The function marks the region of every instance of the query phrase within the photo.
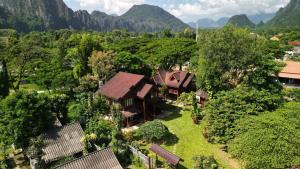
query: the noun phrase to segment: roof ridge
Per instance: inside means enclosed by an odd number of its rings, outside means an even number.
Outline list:
[[[105,147],[107,148],[104,148],[100,150],[95,151],[86,155],[80,157],[69,161],[60,165],[56,166],[55,169],[56,169],[67,164],[71,163],[75,161],[77,161],[89,156],[96,154],[96,153],[101,152],[105,150],[110,149],[110,147]]]

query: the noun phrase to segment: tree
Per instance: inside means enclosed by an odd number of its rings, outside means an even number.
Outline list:
[[[300,135],[299,122],[300,114],[299,116],[300,104],[295,102],[293,103],[289,103],[274,112],[267,112],[257,116],[253,116],[239,120],[235,131],[237,132],[237,137],[230,142],[229,147],[229,151],[236,157],[244,161],[245,163],[245,168],[249,169],[264,168],[268,169],[277,168],[290,168],[299,166],[300,162]]]
[[[94,142],[98,145],[102,147],[104,147],[108,146],[111,141],[112,137],[112,132],[114,128],[113,124],[110,122],[101,118],[100,119],[96,118],[98,119],[91,119],[88,123],[85,131],[88,133],[94,133],[97,137],[96,141]]]
[[[246,84],[254,87],[267,89],[273,92],[279,93],[281,89],[280,85],[274,76],[278,74],[283,65],[277,63],[272,55],[265,50],[266,40],[255,35],[251,35],[247,29],[242,29],[231,26],[227,26],[221,30],[200,32],[199,40],[200,47],[199,56],[192,60],[197,60],[193,67],[197,78],[197,85],[201,88],[211,92],[216,93],[220,91],[232,89],[242,84]]]
[[[67,41],[67,43],[69,46],[66,57],[67,59],[71,60],[71,63],[73,66],[74,77],[79,78],[85,75],[91,71],[89,71],[88,62],[88,57],[92,55],[93,51],[98,51],[102,49],[102,47],[101,43],[104,39],[100,36],[95,34],[85,33],[81,34],[80,33],[76,34],[72,34]]]
[[[114,62],[113,64],[115,54],[111,51],[104,52],[100,51],[96,52],[93,52],[92,56],[90,57],[89,58],[89,66],[92,70],[93,74],[97,76],[101,80],[106,80],[112,76],[112,72],[114,71]]]
[[[259,90],[252,88],[241,86],[229,91],[224,91],[217,94],[214,99],[210,100],[206,106],[204,110],[207,116],[208,122],[207,129],[206,133],[209,140],[214,142],[225,143],[229,140],[235,137],[235,135],[233,131],[236,125],[236,121],[242,118],[245,118],[251,115],[256,115],[260,114],[265,111],[272,111],[277,109],[281,104],[283,100],[280,94],[273,94],[265,90]]]
[[[55,118],[53,112],[51,111],[51,107],[49,99],[44,95],[40,95],[36,93],[30,93],[18,92],[9,96],[2,100],[1,104],[0,132],[0,136],[1,142],[7,144],[5,145],[10,145],[14,143],[17,147],[27,147],[31,138],[39,135],[46,130],[49,126],[53,124]]]
[[[116,72],[122,71],[131,73],[140,74],[151,76],[152,72],[151,68],[146,64],[146,62],[139,57],[128,52],[121,52],[116,55],[114,63]]]
[[[5,60],[0,61],[0,98],[3,97],[5,97],[9,95],[9,78],[7,69],[6,62]]]

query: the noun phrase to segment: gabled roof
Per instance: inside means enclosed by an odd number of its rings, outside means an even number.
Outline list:
[[[169,87],[177,88],[177,89],[181,87],[185,87],[186,88],[191,82],[194,76],[194,75],[189,73],[185,71],[173,71],[159,70],[153,78],[156,84],[161,85],[165,85]]]
[[[45,146],[43,150],[45,154],[42,158],[47,163],[57,160],[62,157],[64,157],[72,155],[80,152],[84,150],[84,144],[80,142],[81,138],[85,135],[79,123],[74,123],[69,125],[61,126],[55,126],[44,134],[45,139],[44,140]]]
[[[140,99],[144,99],[146,95],[150,92],[153,87],[154,86],[150,84],[146,84],[138,91],[137,95]]]
[[[136,86],[143,80],[145,76],[141,75],[134,74],[122,72],[120,72],[116,75],[106,83],[100,89],[100,94],[112,99],[117,100],[121,99],[122,98],[127,94],[129,93],[132,88]]]
[[[300,62],[286,61],[285,60],[286,65],[282,71],[280,72],[278,76],[283,78],[300,79]]]
[[[114,154],[110,148],[106,148],[99,151],[97,151],[93,153],[91,153],[85,156],[72,161],[57,167],[57,169],[122,169],[122,167]]]

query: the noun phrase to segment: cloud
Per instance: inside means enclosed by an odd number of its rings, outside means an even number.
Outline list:
[[[132,7],[133,5],[138,4],[143,4],[144,2],[144,0],[77,0],[82,8],[89,10],[89,11],[96,10],[102,11],[111,14],[116,14],[120,15],[124,13]]]
[[[209,0],[199,0],[196,2],[192,2],[180,3],[176,5],[172,4],[164,5],[164,8],[174,15],[186,21],[194,21],[200,18],[210,18],[217,19],[225,16],[229,17],[238,14],[246,14],[250,15],[259,13],[260,12],[270,13],[275,12],[281,7],[284,7],[290,0],[213,0],[215,1]]]

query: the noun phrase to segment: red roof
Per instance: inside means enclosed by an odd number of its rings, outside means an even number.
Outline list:
[[[300,42],[288,42],[288,45],[300,46]]]
[[[286,65],[283,70],[279,73],[279,77],[286,78],[296,79],[300,79],[300,62],[286,61]]]
[[[180,160],[181,159],[177,156],[164,149],[158,145],[156,144],[151,144],[150,150],[158,155],[164,159],[170,164],[175,165],[173,166],[177,166]]]
[[[101,94],[109,98],[116,100],[118,100],[122,98],[127,94],[129,93],[131,89],[139,84],[144,78],[144,76],[142,75],[132,74],[130,73],[120,72],[111,79],[103,86],[100,89],[100,94]]]
[[[164,85],[164,84],[169,87],[177,88],[178,89],[183,86],[183,87],[187,87],[191,82],[194,76],[194,75],[189,73],[185,71],[173,71],[159,70],[155,76],[153,78],[156,84]]]
[[[149,84],[145,84],[140,90],[137,94],[137,95],[140,99],[144,99],[145,96],[150,92],[153,87],[153,85]]]

